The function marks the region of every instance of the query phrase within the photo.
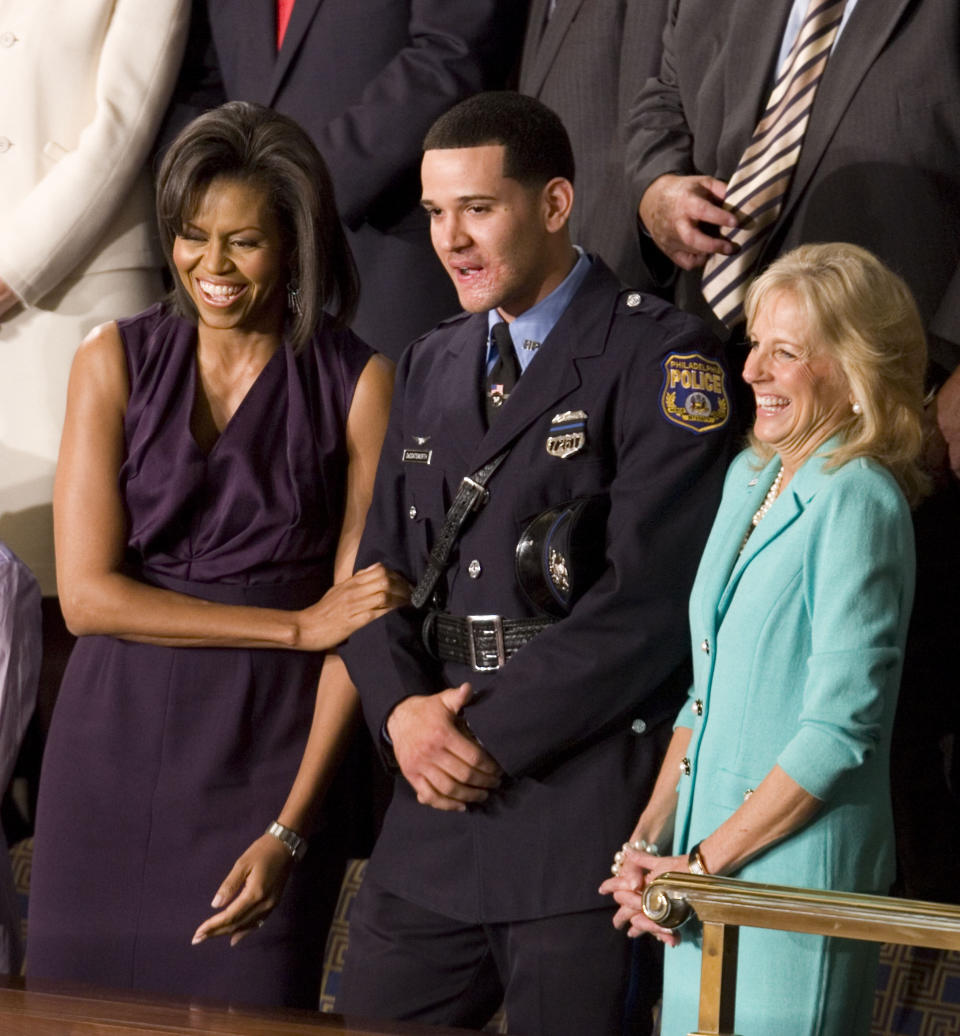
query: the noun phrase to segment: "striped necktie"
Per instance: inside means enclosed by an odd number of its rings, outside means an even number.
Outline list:
[[[766,237],[778,217],[797,162],[817,90],[841,21],[846,0],[810,0],[800,31],[781,68],[764,111],[747,148],[729,182],[723,204],[739,218],[737,229],[722,229],[722,235],[740,247],[733,255],[712,254],[703,269],[702,288],[704,297],[721,321],[731,328],[741,321],[747,286]]]

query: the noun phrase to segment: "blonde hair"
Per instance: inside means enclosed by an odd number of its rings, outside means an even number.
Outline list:
[[[832,356],[846,377],[853,399],[860,405],[861,413],[850,412],[836,431],[843,443],[829,453],[828,467],[837,467],[857,457],[870,457],[891,471],[912,506],[929,490],[929,480],[919,463],[924,440],[923,417],[923,382],[926,364],[926,340],[919,312],[906,284],[869,251],[849,243],[805,244],[781,256],[751,283],[744,304],[749,329],[761,305],[774,294],[787,291],[806,314],[809,322],[807,349]],[[774,450],[751,435],[751,444],[760,456],[769,459]]]

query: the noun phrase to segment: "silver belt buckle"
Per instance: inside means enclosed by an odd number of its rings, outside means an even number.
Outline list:
[[[470,664],[472,669],[477,672],[495,671],[502,667],[506,660],[502,618],[498,615],[467,615],[466,620],[469,643]],[[481,630],[475,631],[475,624],[489,623],[491,627],[488,634],[492,634],[493,643],[496,653],[496,665],[484,665],[478,664],[477,633],[482,636],[485,631]]]

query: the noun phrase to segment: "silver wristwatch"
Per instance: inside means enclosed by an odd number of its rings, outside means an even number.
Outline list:
[[[295,861],[300,861],[306,853],[308,845],[307,840],[291,829],[275,821],[269,825],[266,832],[280,841],[288,851]]]

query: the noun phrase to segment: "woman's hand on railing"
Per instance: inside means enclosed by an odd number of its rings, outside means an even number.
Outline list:
[[[648,932],[667,945],[677,946],[681,938],[675,931],[661,926],[650,920],[643,910],[643,893],[648,884],[658,875],[667,871],[687,871],[688,861],[686,856],[660,857],[626,844],[621,851],[623,855],[617,873],[603,882],[599,889],[600,894],[611,894],[618,907],[613,919],[614,926],[618,929],[627,928],[626,935],[633,938]]]

